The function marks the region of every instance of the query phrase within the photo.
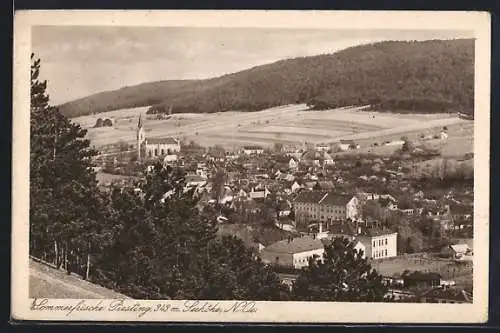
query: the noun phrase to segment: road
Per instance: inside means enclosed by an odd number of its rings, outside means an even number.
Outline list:
[[[108,289],[83,280],[73,275],[68,275],[64,272],[43,264],[30,260],[29,293],[30,297],[33,298],[85,299],[107,299],[111,298],[118,299],[123,299],[128,297]]]

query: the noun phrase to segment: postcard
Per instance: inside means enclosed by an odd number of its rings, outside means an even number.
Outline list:
[[[16,11],[14,22],[14,60],[12,274],[12,319],[41,321],[303,323],[480,323],[488,321],[490,86],[490,16],[485,12],[323,11]]]

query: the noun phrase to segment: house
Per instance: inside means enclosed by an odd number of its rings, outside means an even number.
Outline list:
[[[286,144],[282,146],[281,152],[287,154],[287,155],[292,154],[293,154],[299,151],[301,147],[300,147],[296,145],[290,144]]]
[[[446,257],[453,258],[453,259],[462,261],[473,260],[473,255],[472,238],[470,241],[470,247],[468,242],[455,242],[445,247],[441,251],[441,256]]]
[[[355,140],[340,140],[340,141],[338,144],[339,149],[343,151],[353,150],[358,149],[360,148],[359,144],[357,144],[353,141]]]
[[[309,192],[301,192],[294,201],[296,224],[309,224],[312,220],[316,221],[325,222],[335,220],[344,220],[346,219],[357,220],[359,215],[359,200],[354,196],[350,195],[336,194],[331,192],[321,191],[313,191]]]
[[[409,208],[405,209],[399,209],[399,211],[407,215],[414,215],[415,213],[415,209],[413,208]]]
[[[309,166],[315,166],[320,167],[328,165],[334,165],[334,161],[332,156],[326,152],[322,151],[309,150],[304,153],[303,154],[300,159],[301,163],[302,163]]]
[[[282,240],[268,246],[261,251],[261,258],[264,263],[270,264],[274,264],[278,266],[299,269],[309,265],[309,260],[313,258],[322,258],[324,254],[324,245],[322,241],[316,238],[307,237],[303,236],[304,237],[290,237],[286,240]]]
[[[259,146],[244,146],[243,149],[243,153],[247,155],[262,154],[264,151],[263,147]]]
[[[393,197],[390,195],[380,195],[379,199],[378,200],[381,205],[386,208],[393,211],[398,209],[398,207],[397,200]]]
[[[294,176],[291,174],[282,174],[279,179],[289,182],[293,182],[295,180],[295,176]]]
[[[463,289],[459,288],[444,286],[436,287],[429,290],[420,295],[419,302],[424,303],[443,303],[454,304],[473,303],[473,295]]]
[[[325,190],[333,190],[335,187],[334,182],[330,180],[326,180],[328,181],[318,181],[317,184],[318,185],[320,189]]]
[[[441,286],[441,280],[442,278],[440,274],[432,272],[427,273],[423,273],[419,271],[416,271],[411,273],[403,275],[404,285],[406,288],[411,287],[416,287],[420,288],[427,287],[434,287]]]
[[[320,152],[325,151],[325,152],[329,150],[330,148],[331,147],[327,144],[316,144],[315,149],[315,150]]]
[[[297,191],[303,187],[299,184],[298,183],[296,180],[291,186],[291,190],[293,194],[295,192]]]
[[[228,186],[224,186],[224,189],[221,194],[219,202],[222,204],[226,204],[232,202],[233,198],[234,198],[232,189]]]
[[[355,250],[362,253],[362,258],[366,258],[366,249],[364,244],[357,239],[355,238],[348,237],[341,235],[331,235],[331,233],[329,238],[323,238],[322,241],[325,245],[329,245],[332,244],[334,239],[338,237],[346,238],[350,241],[350,245],[353,245],[354,250]]]
[[[309,190],[313,190],[317,184],[317,181],[307,181],[305,182],[304,183],[304,187]]]
[[[406,290],[396,289],[388,289],[387,293],[384,295],[384,299],[388,301],[395,302],[411,302],[417,299],[415,293]]]
[[[266,198],[267,198],[270,193],[270,192],[267,188],[262,189],[258,189],[252,188],[250,192],[249,193],[249,197],[254,200],[262,200]]]
[[[291,208],[291,203],[287,200],[282,200],[277,203],[278,216],[281,217],[287,217],[291,214],[292,206]]]
[[[329,224],[328,230],[331,237],[334,238],[340,237],[342,238],[346,238],[351,240],[355,240],[355,236],[358,232],[355,227],[353,223],[349,223],[345,221],[340,221],[340,223],[333,223]]]
[[[166,165],[167,165],[178,160],[178,155],[176,154],[166,154],[163,160],[163,164]]]
[[[189,188],[193,187],[197,187],[205,185],[207,183],[206,179],[197,175],[189,175],[187,176],[186,177],[186,187],[190,187]]]
[[[392,231],[391,229],[374,227],[368,227],[366,228],[361,228],[357,233],[356,238],[365,246],[365,254],[367,258],[370,258],[375,260],[391,258],[397,256],[397,232]]]
[[[406,142],[402,140],[392,140],[394,141],[387,142],[383,145],[388,146],[401,146]]]
[[[293,158],[291,158],[288,164],[289,170],[297,170],[299,165],[299,163]]]

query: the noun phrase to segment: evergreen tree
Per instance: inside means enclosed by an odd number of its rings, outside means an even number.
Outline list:
[[[336,238],[331,245],[325,246],[324,259],[316,258],[311,259],[308,267],[302,269],[294,285],[292,292],[293,299],[299,301],[338,301],[361,302],[373,302],[382,301],[385,293],[385,288],[382,283],[382,277],[375,271],[371,267],[367,260],[361,257],[363,255],[354,248],[354,244],[347,239],[343,238]]]
[[[90,147],[89,141],[85,139],[86,131],[60,114],[57,109],[49,105],[49,98],[46,92],[46,81],[39,81],[40,61],[32,53],[31,60],[31,114],[30,167],[30,246],[31,254],[52,260],[59,266],[69,269],[74,266],[72,261],[85,262],[80,256],[88,258],[93,243],[97,224],[101,217],[100,200],[96,189],[97,185],[90,158],[96,154]]]

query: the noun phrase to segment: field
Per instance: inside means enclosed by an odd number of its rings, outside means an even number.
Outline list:
[[[384,260],[372,261],[371,264],[373,268],[377,270],[377,272],[385,276],[401,275],[404,270],[427,272],[436,272],[440,274],[444,280],[454,280],[458,284],[463,284],[472,283],[472,275],[473,273],[472,262],[456,263],[450,260],[434,258],[427,258],[422,255],[404,255],[397,257]]]
[[[321,111],[310,111],[303,105],[288,105],[255,112],[230,112],[206,114],[175,114],[169,119],[161,120],[145,119],[146,136],[150,138],[170,136],[182,137],[189,141],[192,140],[206,146],[220,144],[228,148],[236,148],[244,145],[255,144],[270,147],[277,142],[288,144],[300,144],[304,142],[319,143],[337,142],[341,139],[352,139],[361,145],[361,151],[369,151],[382,153],[386,150],[392,153],[397,147],[371,147],[376,141],[379,145],[384,141],[398,139],[404,135],[416,140],[423,134],[437,134],[443,126],[448,126],[449,138],[444,142],[437,140],[444,154],[459,155],[472,151],[473,122],[460,119],[452,114],[405,114],[383,113],[363,111],[358,108],[344,108]],[[122,140],[129,143],[135,143],[137,122],[140,112],[145,116],[146,108],[136,108],[108,112],[93,116],[84,116],[72,119],[88,129],[88,137],[96,147],[114,143]],[[113,119],[114,126],[110,128],[92,128],[98,117]]]

